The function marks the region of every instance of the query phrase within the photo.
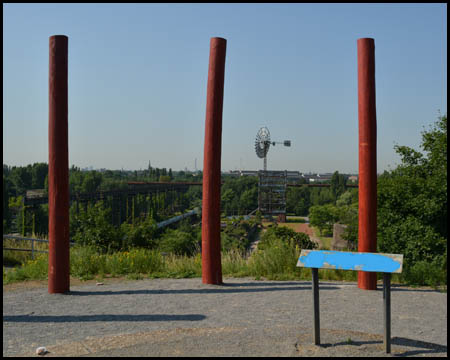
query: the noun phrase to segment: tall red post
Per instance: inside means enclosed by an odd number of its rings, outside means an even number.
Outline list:
[[[220,229],[221,163],[221,142],[225,63],[226,47],[226,39],[216,37],[210,39],[210,50],[207,92],[204,151],[203,182],[202,213],[202,282],[206,284],[222,284]]]
[[[48,181],[49,231],[48,284],[48,293],[63,293],[70,291],[70,272],[69,231],[69,173],[68,150],[68,37],[63,35],[54,35],[49,38],[49,154]]]
[[[377,139],[376,132],[376,108],[375,85],[375,50],[374,39],[370,38],[362,38],[357,40],[358,65],[358,108],[359,130],[359,217],[358,240],[358,252],[376,252],[377,220],[377,170],[376,143]],[[366,272],[358,272],[358,288],[368,290],[376,290],[376,273]]]

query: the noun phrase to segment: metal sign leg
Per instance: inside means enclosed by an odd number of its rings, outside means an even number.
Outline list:
[[[386,353],[391,353],[391,300],[390,293],[391,273],[383,273],[383,289],[384,311],[384,341]]]
[[[318,268],[312,268],[312,277],[313,299],[313,303],[314,323],[313,327],[314,337],[314,344],[316,345],[320,345],[320,329],[319,306],[319,285]]]

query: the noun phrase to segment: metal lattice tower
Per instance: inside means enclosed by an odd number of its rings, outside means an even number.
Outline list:
[[[286,198],[287,176],[287,171],[267,171],[267,155],[270,145],[281,144],[288,147],[292,144],[290,140],[286,140],[283,142],[270,141],[270,133],[267,127],[263,127],[257,132],[255,143],[255,150],[258,157],[263,159],[263,170],[258,172],[259,177],[258,198],[258,208],[263,215],[271,217],[275,215],[278,216],[281,221],[285,221],[286,215]]]
[[[262,214],[269,217],[278,217],[281,221],[285,221],[286,213],[286,199],[287,177],[287,171],[266,171],[258,171],[259,178],[258,195],[258,207]]]

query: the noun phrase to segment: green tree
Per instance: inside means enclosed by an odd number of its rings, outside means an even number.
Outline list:
[[[252,211],[258,207],[258,189],[255,187],[247,189],[243,192],[242,193],[240,197],[240,208],[247,213]]]
[[[378,179],[378,214],[377,221],[378,225],[377,244],[379,252],[398,253],[404,254],[404,273],[406,278],[417,280],[418,269],[425,269],[434,274],[443,274],[441,278],[421,278],[428,283],[433,281],[446,282],[447,248],[447,115],[439,117],[437,122],[427,131],[422,131],[422,145],[423,153],[409,147],[396,145],[395,149],[401,158],[401,164],[394,170],[382,174]]]
[[[33,164],[31,173],[32,177],[31,182],[31,187],[34,189],[43,189],[46,176],[48,175],[48,164],[46,163],[37,163]]]
[[[99,201],[93,205],[88,205],[86,212],[81,208],[74,221],[76,224],[77,230],[74,236],[74,241],[81,245],[90,245],[95,247],[100,252],[116,251],[121,249],[122,241],[122,233],[119,229],[110,224],[111,214],[111,209],[105,208],[103,202]]]
[[[323,236],[328,236],[332,235],[333,229],[333,224],[337,221],[339,217],[335,206],[331,204],[327,204],[320,206],[311,206],[309,215],[310,223],[313,226],[317,227]]]
[[[310,204],[310,188],[306,187],[288,187],[286,195],[286,211],[289,213],[293,213],[299,216],[304,216],[308,215]]]
[[[335,202],[339,196],[345,192],[346,179],[344,175],[338,173],[340,172],[336,171],[332,174],[330,189],[334,199],[334,203]]]
[[[10,178],[14,188],[16,191],[16,196],[21,195],[25,195],[27,189],[31,189],[32,180],[31,167],[14,167],[11,169]]]
[[[96,192],[102,181],[102,175],[96,171],[90,171],[85,175],[80,189],[82,193],[91,193]]]
[[[334,204],[335,200],[330,188],[320,188],[316,187],[310,189],[310,204],[313,205],[317,205]]]
[[[9,230],[11,219],[11,214],[9,210],[9,188],[11,185],[10,181],[3,174],[3,232],[4,234],[9,232]]]

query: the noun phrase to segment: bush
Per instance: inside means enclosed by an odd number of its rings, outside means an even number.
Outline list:
[[[432,262],[423,261],[419,261],[415,263],[411,266],[406,266],[403,272],[403,280],[409,284],[414,285],[422,285],[436,287],[439,285],[446,284],[447,282],[447,276],[446,259],[442,258],[436,260]]]
[[[79,215],[76,216],[77,230],[73,238],[73,239],[78,245],[93,246],[99,251],[103,253],[118,250],[121,248],[122,238],[120,230],[109,223],[109,219],[111,218],[111,209],[105,209],[102,201],[101,201],[92,206],[88,206],[87,211],[80,210]]]
[[[291,229],[287,227],[281,226],[274,226],[269,228],[268,228],[258,245],[258,249],[263,249],[268,246],[270,246],[279,239],[286,243],[293,248],[304,249],[313,249],[317,248],[317,244],[311,241],[308,235],[304,233],[298,233]]]
[[[273,226],[266,231],[258,245],[257,251],[250,257],[248,265],[250,274],[258,277],[263,276],[272,279],[281,279],[286,278],[299,277],[301,269],[296,266],[301,249],[313,249],[317,247],[315,243],[311,241],[308,235],[303,233],[298,233],[291,229],[286,227],[277,226]]]
[[[281,239],[275,239],[266,244],[261,250],[258,243],[258,249],[253,253],[248,262],[249,271],[252,276],[259,277],[266,277],[269,279],[279,279],[280,276],[294,275],[295,273],[300,274],[300,269],[296,267],[297,260],[300,254],[300,249],[291,246],[291,244]]]
[[[157,229],[156,222],[152,218],[148,217],[143,220],[137,220],[134,224],[122,223],[120,228],[123,235],[122,238],[122,250],[130,250],[131,248],[138,247],[152,249],[157,246],[156,235]]]
[[[221,245],[222,251],[238,250],[242,253],[249,249],[250,245],[255,238],[259,230],[259,223],[254,220],[245,221],[241,219],[239,220],[234,220],[228,221],[227,226],[221,232]]]
[[[332,236],[333,230],[333,224],[337,221],[338,217],[337,211],[336,207],[330,204],[323,205],[319,205],[311,206],[309,216],[310,220],[310,224],[318,228],[322,236]]]
[[[96,274],[100,273],[105,274],[105,257],[98,254],[96,247],[92,245],[88,246],[78,246],[71,247],[70,256],[70,275],[86,280],[87,279],[92,279]]]
[[[200,246],[201,240],[199,241],[198,237],[195,233],[191,232],[187,232],[180,230],[167,229],[160,239],[158,249],[162,252],[166,252],[171,253],[177,255],[182,255],[191,256],[200,251]]]

